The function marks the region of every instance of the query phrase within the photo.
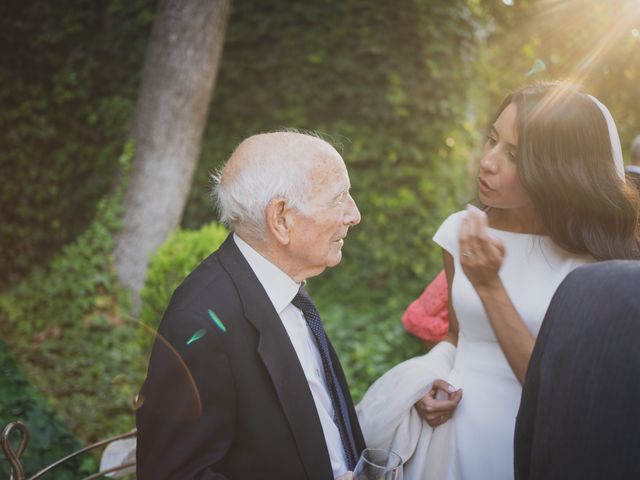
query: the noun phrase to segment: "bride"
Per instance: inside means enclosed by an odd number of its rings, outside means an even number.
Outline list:
[[[441,246],[450,294],[449,306],[450,330],[448,337],[425,355],[396,366],[371,386],[358,407],[359,417],[368,446],[396,450],[405,460],[405,479],[445,479],[496,480],[513,478],[513,432],[525,373],[537,334],[552,296],[563,278],[579,265],[604,259],[640,259],[639,200],[634,191],[625,184],[621,148],[615,124],[606,106],[569,83],[549,82],[527,86],[509,95],[502,103],[488,133],[477,179],[478,195],[484,211],[471,206],[448,217],[435,234],[434,241]]]

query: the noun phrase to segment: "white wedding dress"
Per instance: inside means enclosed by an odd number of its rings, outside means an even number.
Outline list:
[[[458,235],[461,222],[467,212],[462,211],[452,215],[441,225],[433,240],[454,257],[455,271],[451,297],[459,324],[459,340],[454,364],[448,380],[455,387],[463,389],[463,397],[452,418],[454,446],[452,461],[456,463],[462,479],[497,480],[513,478],[513,438],[516,416],[521,398],[521,387],[509,365],[497,340],[479,297],[460,267]],[[593,261],[591,256],[570,254],[560,248],[547,237],[489,229],[490,234],[501,239],[505,246],[505,257],[499,274],[513,304],[529,330],[536,336],[552,297],[562,280],[576,267]]]
[[[420,367],[424,373],[416,372],[413,376],[417,384],[400,388],[393,382],[400,374],[407,378],[407,371],[415,370],[410,360],[395,367],[377,381],[365,395],[358,408],[367,445],[414,452],[405,468],[405,480],[513,480],[513,440],[516,414],[520,403],[521,386],[512,371],[496,338],[478,295],[462,270],[459,253],[458,232],[466,211],[460,211],[448,217],[435,234],[434,241],[453,256],[455,268],[451,297],[460,328],[457,348],[452,357],[452,368],[445,380],[463,391],[463,397],[452,418],[445,426],[432,429],[423,421],[420,435],[408,435],[403,425],[410,419],[416,420],[415,410],[410,415],[390,408],[380,414],[384,406],[380,398],[385,394],[394,398],[393,404],[403,404],[409,410],[421,393],[426,391],[435,376],[429,376],[430,364],[439,354],[437,350],[424,357]],[[557,246],[548,237],[489,229],[490,234],[501,239],[505,246],[505,257],[499,274],[516,309],[531,332],[537,335],[551,298],[562,280],[576,267],[594,261],[591,256],[570,254]],[[386,431],[394,420],[393,438],[389,442],[378,418],[383,419]],[[428,465],[415,465],[415,454]],[[427,448],[437,453],[420,452],[419,448]],[[449,431],[446,435],[437,433],[440,429]]]

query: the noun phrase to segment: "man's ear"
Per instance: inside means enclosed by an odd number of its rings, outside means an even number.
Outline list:
[[[271,200],[266,207],[265,218],[266,226],[269,233],[282,245],[288,245],[290,241],[290,234],[293,223],[293,219],[292,210],[289,206],[287,199],[282,197],[278,197]]]

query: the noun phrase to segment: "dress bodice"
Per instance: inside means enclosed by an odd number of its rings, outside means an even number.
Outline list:
[[[451,294],[451,300],[459,325],[459,337],[454,367],[448,380],[455,386],[463,389],[463,397],[454,415],[454,429],[456,441],[455,454],[458,472],[463,479],[494,480],[513,478],[512,453],[513,428],[521,391],[520,385],[508,363],[477,293],[463,272],[460,262],[458,232],[466,211],[460,211],[448,217],[436,233],[433,240],[454,257],[454,276]],[[588,255],[571,254],[560,248],[547,236],[516,233],[490,228],[488,233],[503,241],[505,248],[505,256],[499,273],[508,295],[521,318],[533,335],[537,335],[554,292],[567,274],[577,267],[594,260]]]

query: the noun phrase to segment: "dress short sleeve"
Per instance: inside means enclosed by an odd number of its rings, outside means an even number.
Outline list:
[[[455,258],[459,258],[459,232],[462,221],[467,211],[459,211],[449,216],[441,225],[436,232],[433,238],[434,241]]]

